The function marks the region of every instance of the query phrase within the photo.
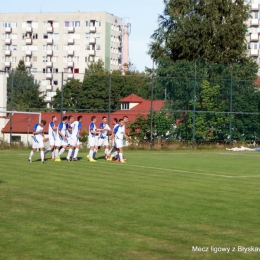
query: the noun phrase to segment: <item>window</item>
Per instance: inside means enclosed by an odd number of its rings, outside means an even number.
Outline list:
[[[86,39],[89,39],[90,37],[90,33],[86,33]]]
[[[12,45],[12,50],[15,51],[17,50],[17,45]]]
[[[54,28],[58,28],[59,26],[59,22],[53,22],[53,26]]]
[[[57,61],[58,63],[58,56],[53,56],[52,58],[52,62],[56,63]]]
[[[13,134],[11,140],[12,138],[12,142],[21,142],[21,136],[13,136]]]
[[[64,27],[69,27],[70,26],[70,22],[69,21],[65,21],[64,23]]]
[[[47,57],[45,56],[42,57],[42,62],[47,62]]]
[[[80,27],[80,21],[73,21],[72,24],[73,27]]]
[[[3,22],[5,23],[2,23],[2,27],[4,28],[8,28],[11,27],[11,23],[7,22]]]
[[[14,57],[12,57],[12,62],[15,63],[17,62],[17,57],[12,56]]]
[[[52,36],[53,39],[59,39],[59,34],[58,33],[54,33]]]
[[[63,62],[67,63],[68,59],[68,57],[66,56],[63,57]]]
[[[79,57],[78,56],[74,56],[73,59],[74,62],[79,62]]]
[[[48,34],[43,34],[43,39],[48,39]]]
[[[46,51],[47,49],[47,45],[43,45],[42,48],[43,51]]]
[[[58,85],[58,80],[53,80],[53,85]]]
[[[44,67],[43,69],[43,73],[46,73],[46,69]]]
[[[129,103],[121,103],[121,110],[129,110]]]
[[[31,68],[30,72],[33,74],[37,73],[37,68]]]
[[[101,45],[96,45],[96,50],[101,50]]]
[[[37,56],[33,56],[32,59],[33,62],[37,62]]]
[[[85,50],[90,50],[90,45],[86,45],[85,48]]]
[[[101,39],[101,33],[96,33],[96,37],[97,39]]]
[[[58,45],[53,45],[52,48],[52,50],[57,51],[58,49]]]
[[[97,21],[96,24],[97,27],[101,27],[102,23]]]
[[[85,23],[87,28],[88,26],[89,28],[89,21],[87,21]]]
[[[33,39],[38,39],[38,34],[36,33],[37,34],[33,34]]]
[[[79,73],[79,69],[78,68],[74,68],[74,72],[73,70],[74,73]]]
[[[259,18],[259,13],[258,12],[254,12],[253,15],[254,18],[257,19]]]

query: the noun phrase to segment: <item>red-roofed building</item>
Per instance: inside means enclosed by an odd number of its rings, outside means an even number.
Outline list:
[[[121,103],[121,110],[116,111],[110,114],[110,126],[112,129],[112,124],[113,118],[122,119],[124,115],[128,116],[130,122],[134,121],[138,115],[147,115],[150,113],[151,105],[151,101],[143,99],[134,94],[132,94],[118,101]],[[39,122],[39,115],[21,114],[14,114],[12,120],[12,130],[13,140],[21,141],[25,144],[31,144],[32,135],[31,133],[34,125]],[[79,115],[83,115],[83,130],[86,130],[88,133],[88,127],[91,121],[91,116],[95,115],[97,118],[97,128],[102,120],[103,116],[109,117],[108,113],[66,113],[67,116],[72,115],[76,120]],[[48,125],[54,115],[58,117],[60,122],[61,114],[56,112],[41,112],[41,118],[47,121],[44,131],[45,135],[49,134],[48,133]],[[5,127],[1,129],[2,139],[8,142],[10,141],[10,121],[9,119]],[[164,100],[156,100],[152,102],[153,111],[160,111],[164,104]],[[7,120],[5,119],[0,119],[1,120]]]

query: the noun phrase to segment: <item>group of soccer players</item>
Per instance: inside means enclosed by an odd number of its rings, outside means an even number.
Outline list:
[[[49,148],[44,151],[44,143],[45,139],[44,134],[44,127],[46,124],[46,120],[41,120],[41,122],[34,125],[33,132],[33,140],[32,149],[28,161],[32,163],[32,157],[36,149],[40,149],[41,162],[45,164],[45,156],[48,152],[52,151],[52,160],[59,162],[61,161],[60,156],[69,147],[66,159],[68,161],[77,161],[77,158],[80,147],[80,142],[82,131],[82,126],[83,116],[78,116],[76,121],[73,116],[64,116],[58,126],[56,125],[57,121],[57,117],[53,116],[48,128]],[[131,138],[125,134],[125,126],[128,121],[128,117],[125,116],[121,119],[113,118],[113,124],[114,126],[112,131],[107,123],[107,119],[104,115],[98,129],[96,126],[96,116],[92,116],[90,125],[89,126],[89,133],[88,142],[90,149],[89,153],[87,156],[90,162],[96,162],[95,156],[101,146],[104,146],[105,150],[104,158],[110,161],[115,160],[122,163],[125,163],[125,159],[123,159],[123,138]],[[109,147],[108,136],[109,132],[111,132],[111,148],[109,151],[110,145]]]

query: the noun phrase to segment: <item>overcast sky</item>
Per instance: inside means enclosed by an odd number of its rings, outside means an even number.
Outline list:
[[[0,0],[4,2],[0,6],[0,13],[9,13],[32,12],[75,12],[79,10],[82,12],[101,12],[105,11],[121,18],[130,18],[131,26],[132,30],[129,39],[129,54],[131,62],[132,62],[137,70],[144,71],[145,66],[152,67],[152,61],[147,54],[148,49],[147,45],[150,41],[150,37],[154,31],[158,26],[157,20],[159,14],[162,14],[164,6],[163,0],[87,0],[12,0],[6,1]]]

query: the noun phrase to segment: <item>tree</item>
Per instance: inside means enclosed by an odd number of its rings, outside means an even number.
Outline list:
[[[84,109],[85,101],[84,95],[82,95],[82,83],[77,79],[70,79],[63,87],[63,110],[74,110]],[[57,89],[56,94],[53,99],[52,104],[53,108],[59,111],[61,106],[61,90]]]
[[[165,6],[164,13],[158,17],[159,27],[152,36],[152,41],[149,46],[149,53],[154,60],[165,58],[174,61],[191,61],[200,57],[207,61],[218,63],[231,63],[239,61],[242,62],[249,59],[246,54],[246,43],[245,39],[247,31],[247,27],[246,22],[249,17],[249,6],[244,4],[244,0],[164,0]]]
[[[20,59],[17,69],[14,71],[10,71],[7,83],[8,101],[8,107],[10,107],[11,93],[12,92],[12,105],[13,109],[20,110],[30,110],[34,108],[38,109],[42,109],[46,107],[46,104],[44,100],[45,96],[40,90],[40,84],[36,83],[34,78],[28,71],[25,67],[24,62]],[[11,79],[13,83],[12,91],[11,89]]]

